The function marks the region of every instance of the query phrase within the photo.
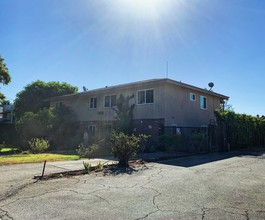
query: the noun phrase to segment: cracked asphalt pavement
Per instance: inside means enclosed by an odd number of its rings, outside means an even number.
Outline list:
[[[11,178],[6,178],[13,175],[12,166],[0,168],[1,182],[5,187],[0,189],[0,220],[15,219],[131,219],[211,219],[265,219],[265,151],[254,154],[243,154],[219,153],[195,156],[140,165],[134,168],[133,172],[95,173],[88,175],[42,181],[33,180],[29,173],[21,167],[19,181],[10,183]],[[2,179],[3,175],[8,176]]]

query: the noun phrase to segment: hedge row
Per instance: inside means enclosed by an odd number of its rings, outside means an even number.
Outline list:
[[[218,125],[222,126],[224,127],[227,143],[229,143],[232,149],[236,149],[250,147],[265,147],[265,117],[256,117],[244,114],[238,114],[232,111],[227,111],[223,112],[217,111],[215,113]]]

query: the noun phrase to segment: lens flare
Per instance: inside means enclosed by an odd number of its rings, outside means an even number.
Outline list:
[[[125,13],[129,16],[132,16],[136,18],[156,19],[158,18],[168,9],[170,0],[163,0],[120,0],[116,1],[118,7]]]

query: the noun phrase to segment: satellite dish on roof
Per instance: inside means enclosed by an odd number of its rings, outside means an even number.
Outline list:
[[[209,88],[210,86],[210,90],[208,91],[211,91],[214,86],[214,84],[215,83],[212,82],[208,83]]]
[[[86,92],[88,90],[84,85],[83,87],[83,91]]]

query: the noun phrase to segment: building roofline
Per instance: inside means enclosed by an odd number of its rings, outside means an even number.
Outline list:
[[[163,82],[172,84],[177,85],[181,87],[188,88],[197,91],[207,94],[216,96],[226,100],[230,99],[228,98],[230,97],[221,94],[194,86],[184,83],[180,82],[182,81],[177,81],[167,78],[163,78],[159,79],[154,79],[139,81],[130,83],[120,84],[121,85],[108,86],[101,88],[90,90],[74,94],[70,94],[66,95],[53,97],[45,100],[46,101],[55,101],[61,99],[70,98],[74,98],[74,97],[87,95],[95,93],[109,91],[117,89],[121,89],[131,87],[137,86],[143,84],[163,83]]]
[[[228,100],[230,98],[227,96],[223,95],[219,93],[214,92],[206,89],[204,89],[194,86],[184,83],[180,82],[182,81],[179,82],[171,79],[167,79],[169,83],[171,83],[177,85],[181,87],[188,88],[194,90],[199,91],[203,93],[210,94],[208,95],[213,95],[221,98],[224,99]]]

